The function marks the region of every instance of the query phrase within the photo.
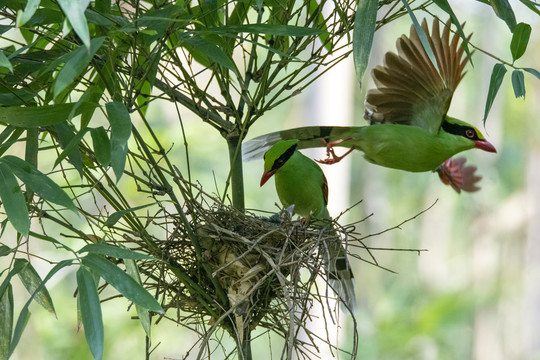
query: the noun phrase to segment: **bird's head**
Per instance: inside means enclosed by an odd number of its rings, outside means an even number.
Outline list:
[[[483,135],[478,129],[471,125],[463,121],[447,116],[442,123],[442,130],[450,134],[461,137],[469,141],[471,145],[470,148],[474,147],[482,150],[495,153],[496,151],[495,147],[491,143],[487,141]]]
[[[298,140],[296,139],[289,140],[283,140],[279,141],[272,146],[264,155],[264,172],[261,179],[260,186],[263,186],[286,162],[294,153],[296,151]]]

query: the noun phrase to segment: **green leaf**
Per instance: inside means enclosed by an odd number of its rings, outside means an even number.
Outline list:
[[[70,144],[72,140],[75,136],[72,129],[68,124],[64,123],[60,123],[55,126],[56,131],[58,136],[61,147],[64,149]],[[82,177],[83,169],[82,158],[78,148],[75,148],[67,155],[71,163],[77,170]],[[64,154],[62,152],[61,156]]]
[[[129,113],[124,104],[119,102],[111,102],[106,104],[106,109],[111,128],[111,165],[115,174],[117,182],[118,182],[122,175],[125,167],[125,164],[128,151],[128,141],[131,135],[132,129],[132,125]]]
[[[12,285],[8,284],[7,290],[0,298],[0,319],[3,319],[0,322],[0,359],[8,359],[11,345],[11,341],[13,329],[14,317],[14,309],[13,294]]]
[[[30,220],[25,198],[19,185],[13,173],[7,165],[3,163],[0,163],[0,198],[8,219],[17,231],[26,237],[28,235],[30,227]]]
[[[353,43],[353,57],[355,70],[357,79],[361,87],[363,77],[368,64],[371,51],[376,24],[376,18],[378,7],[378,0],[359,0],[354,22]]]
[[[24,25],[29,20],[30,20],[35,13],[38,8],[40,4],[41,0],[28,0],[25,7],[24,11],[19,11],[17,15],[16,23],[16,27],[20,27]]]
[[[74,82],[76,78],[84,72],[96,52],[100,49],[104,42],[105,37],[100,37],[91,40],[89,49],[84,46],[82,46],[71,52],[66,62],[57,75],[53,85],[54,91],[53,96],[56,98],[60,93]],[[73,1],[73,3],[77,3],[79,1]]]
[[[525,53],[529,40],[531,32],[531,25],[524,23],[520,23],[516,25],[514,30],[510,46],[511,51],[514,63],[518,59]]]
[[[110,215],[109,217],[104,224],[106,226],[111,227],[115,225],[123,216],[127,214],[153,205],[156,203],[149,203],[151,204],[147,204],[131,208],[118,211]]]
[[[12,277],[19,273],[21,271],[25,264],[19,262],[15,262],[12,269],[11,270],[3,281],[1,285],[0,286],[0,297],[3,296],[9,285]]]
[[[426,34],[417,19],[409,5],[407,0],[402,0],[403,3],[411,19],[416,31],[423,46],[423,47],[427,54],[430,60],[439,73],[440,73],[436,59],[432,49],[431,48],[428,38]]]
[[[76,275],[78,290],[78,295],[83,326],[84,326],[86,340],[93,355],[94,359],[102,359],[104,344],[104,332],[101,308],[98,291],[95,283],[92,274],[82,266],[78,270]]]
[[[89,254],[82,258],[82,263],[97,272],[105,280],[129,300],[146,308],[152,311],[163,314],[163,310],[155,298],[143,287],[117,266],[104,258],[97,255]]]
[[[231,57],[226,54],[221,48],[214,43],[204,38],[194,35],[195,36],[183,38],[183,40],[190,45],[199,51],[205,54],[211,62],[215,63],[229,69],[234,72],[237,73],[236,65],[235,64]]]
[[[538,70],[531,68],[523,68],[523,70],[533,75],[540,80],[540,72]]]
[[[79,0],[75,1],[71,0],[58,0],[58,4],[69,21],[72,27],[75,32],[80,38],[87,49],[91,48],[89,31],[87,21],[84,13],[89,4],[90,0]]]
[[[0,67],[2,67],[6,68],[11,72],[13,72],[13,68],[11,63],[7,57],[5,55],[1,49],[0,52]]]
[[[37,292],[34,292],[30,298],[23,307],[20,313],[13,335],[10,347],[10,357],[18,343],[30,316],[30,312],[28,310],[29,306]],[[40,287],[45,286],[46,282],[55,274],[60,270],[67,266],[72,264],[73,260],[62,260],[51,269],[40,285]],[[36,291],[40,291],[39,287]],[[2,293],[0,290],[0,297]]]
[[[56,315],[52,299],[45,285],[41,286],[43,282],[37,272],[32,265],[27,260],[18,258],[15,261],[25,262],[26,264],[18,274],[19,277],[24,286],[31,295],[35,293],[34,300],[45,309],[51,313],[56,316]]]
[[[80,128],[87,127],[91,120],[96,109],[99,105],[100,99],[104,92],[105,88],[101,81],[95,81],[97,82],[85,89],[85,93],[77,103],[75,107],[76,111],[80,111],[81,115],[81,124]]]
[[[486,120],[495,98],[499,90],[507,70],[502,63],[497,63],[494,67],[492,71],[486,103],[483,121],[485,125]]]
[[[513,33],[515,27],[517,23],[513,10],[508,0],[490,0],[491,5],[497,16],[505,22]]]
[[[280,36],[300,36],[298,37],[317,35],[324,33],[322,30],[308,27],[276,24],[246,24],[242,25],[232,25],[210,28],[202,33],[233,34],[243,33],[262,34]]]
[[[49,105],[30,107],[21,107],[17,106],[7,107],[0,107],[0,122],[20,127],[38,127],[54,125],[66,121],[73,108],[73,103],[63,104]]]
[[[514,91],[515,97],[517,98],[521,97],[525,98],[525,90],[524,77],[524,73],[520,70],[515,69],[512,73],[512,83]]]
[[[330,42],[330,34],[328,33],[326,21],[322,11],[324,4],[319,4],[317,0],[309,0],[309,15],[312,17],[316,16],[315,25],[323,30],[323,31],[319,36],[320,41],[325,47],[328,52],[332,52],[333,48],[332,40]]]
[[[453,11],[448,1],[446,0],[433,0],[435,4],[449,15],[453,24],[456,26],[458,33],[463,40],[462,45],[464,48],[468,58],[472,65],[472,55],[468,46],[468,39],[464,32],[461,24],[457,17]]]
[[[102,127],[91,129],[91,133],[93,145],[94,153],[95,157],[99,164],[105,167],[109,166],[111,159],[111,143],[108,137],[107,131]]]
[[[41,172],[35,167],[27,162],[15,156],[8,155],[0,158],[0,163],[4,163],[8,165],[16,176],[31,190],[36,193],[42,198],[55,204],[63,206],[77,213],[77,208],[67,193],[63,189],[47,176]]]
[[[63,160],[70,155],[74,153],[75,150],[79,148],[79,145],[81,141],[84,136],[89,130],[89,128],[85,128],[76,133],[75,136],[72,136],[67,144],[63,144],[63,150],[59,155],[55,161],[54,166],[55,167]]]
[[[96,0],[95,3],[95,8],[97,12],[102,14],[106,14],[110,13],[111,7],[111,0]]]
[[[19,314],[12,338],[8,357],[10,357],[18,343],[27,324],[31,315],[28,309],[28,306],[24,306]],[[27,304],[28,305],[29,301]]]
[[[3,244],[0,244],[0,257],[2,257],[10,254],[12,250],[11,248]]]
[[[128,248],[122,248],[115,246],[100,243],[94,244],[87,244],[77,252],[80,254],[86,252],[93,254],[103,255],[108,256],[115,258],[127,259],[142,260],[157,260],[157,259],[149,255],[144,254],[136,252]]]
[[[151,336],[151,319],[149,311],[145,308],[139,305],[135,304],[136,310],[141,324],[146,334],[150,338]],[[139,271],[135,261],[131,259],[126,259],[124,262],[126,266],[126,271],[138,284],[142,286],[142,282],[141,280]]]
[[[537,2],[530,0],[520,0],[522,3],[537,15],[540,15],[540,10],[538,9],[540,6]]]

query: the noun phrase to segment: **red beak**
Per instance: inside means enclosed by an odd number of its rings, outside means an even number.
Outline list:
[[[496,153],[497,152],[494,146],[486,140],[476,140],[474,146],[477,148],[484,150],[484,151]]]
[[[260,184],[261,187],[274,175],[277,170],[270,170],[272,171],[265,172],[263,173]]]

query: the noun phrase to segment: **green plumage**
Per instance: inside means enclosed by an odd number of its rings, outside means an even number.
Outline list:
[[[327,209],[328,189],[327,182],[323,172],[317,163],[300,153],[297,149],[298,139],[278,141],[264,154],[264,172],[261,182],[261,187],[270,177],[274,176],[276,189],[279,198],[284,207],[294,206],[294,213],[323,226],[329,226],[331,222],[322,220],[331,220]],[[326,260],[328,283],[346,305],[347,310],[356,312],[356,302],[354,290],[354,278],[347,258],[345,249],[339,241],[329,241],[321,256]]]
[[[274,171],[273,166],[280,166],[276,169],[275,176],[275,185],[278,196],[283,206],[288,207],[294,204],[294,213],[306,218],[325,219],[330,218],[327,208],[327,197],[326,180],[320,167],[314,161],[295,150],[292,151],[292,155],[281,164],[275,162],[289,149],[296,148],[297,140],[287,140],[275,144],[265,155],[265,161],[264,168],[265,172]]]
[[[322,161],[330,164],[338,161],[342,158],[332,152],[332,147],[339,146],[362,151],[367,160],[381,166],[413,172],[433,171],[437,169],[448,159],[458,153],[475,147],[490,152],[495,152],[495,148],[484,137],[479,130],[467,123],[450,117],[447,113],[453,93],[464,75],[464,70],[467,60],[460,45],[460,37],[456,34],[450,37],[450,20],[445,25],[441,34],[439,27],[439,20],[434,19],[431,35],[425,19],[422,25],[437,61],[437,67],[431,62],[413,26],[409,37],[403,35],[397,42],[398,54],[390,52],[386,54],[384,64],[375,68],[372,73],[377,88],[369,90],[366,99],[366,108],[365,119],[370,122],[370,126],[353,127],[313,126],[281,131],[260,136],[244,144],[243,153],[244,161],[258,158],[273,144],[282,139],[297,139],[298,149],[326,146],[333,158]]]

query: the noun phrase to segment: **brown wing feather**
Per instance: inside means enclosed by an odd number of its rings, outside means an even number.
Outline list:
[[[431,33],[429,29],[425,18],[422,23],[422,27],[427,36],[431,48],[437,62],[437,67],[431,62],[413,25],[408,36],[402,35],[396,42],[397,54],[388,51],[384,58],[384,65],[375,67],[371,73],[377,88],[369,90],[366,99],[366,119],[373,123],[403,123],[422,127],[429,131],[436,133],[439,129],[442,121],[448,110],[453,93],[464,75],[464,69],[468,60],[460,43],[460,38],[457,33],[450,37],[450,20],[447,21],[441,33],[438,19],[434,19]]]
[[[326,177],[323,172],[323,180],[322,187],[324,202],[325,206],[328,205],[328,191],[329,193],[328,184]]]

